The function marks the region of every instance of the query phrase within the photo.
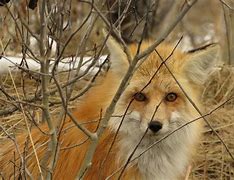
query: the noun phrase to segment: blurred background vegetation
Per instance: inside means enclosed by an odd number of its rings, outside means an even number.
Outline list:
[[[179,23],[174,30],[165,41],[174,42],[182,36],[181,48],[187,51],[196,48],[212,43],[220,43],[222,47],[222,59],[225,64],[233,64],[233,51],[230,50],[233,46],[234,13],[233,12],[234,2],[230,0],[221,1],[217,0],[199,0],[194,6]],[[141,38],[144,26],[146,25],[144,39],[157,39],[157,36],[162,29],[168,14],[171,10],[176,1],[172,0],[133,0],[130,5],[124,18],[120,21],[118,20],[123,13],[129,1],[115,0],[108,0],[103,7],[102,11],[106,18],[117,27],[120,31],[122,38],[128,43],[137,41]],[[19,33],[19,29],[23,28],[21,21],[28,25],[33,33],[39,34],[40,30],[40,24],[38,8],[33,10],[28,8],[28,2],[22,0],[8,5],[8,9],[2,7],[0,13],[0,36],[2,52],[10,54],[18,53],[22,51],[22,38]],[[62,46],[70,35],[80,26],[93,10],[89,3],[76,0],[54,1],[48,1],[52,9],[53,3],[57,5],[51,14],[51,18],[48,23],[48,33],[51,38]],[[101,43],[103,38],[101,31],[103,27],[103,23],[101,19],[97,18],[88,42],[87,49],[87,54],[94,48],[98,47]],[[89,25],[90,19],[84,25],[74,36],[69,43],[65,51],[64,55],[74,55],[77,50],[77,46]],[[33,48],[37,49],[37,44],[34,38],[29,34],[25,34],[23,38],[26,44]],[[181,11],[183,3],[177,6],[177,12]],[[20,33],[28,33],[23,31]]]

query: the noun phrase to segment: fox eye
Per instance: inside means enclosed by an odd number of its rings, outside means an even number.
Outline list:
[[[137,101],[145,101],[147,99],[144,93],[139,92],[134,95],[134,99]]]
[[[170,102],[174,102],[177,98],[177,94],[172,92],[170,93],[168,93],[165,98],[166,101]]]

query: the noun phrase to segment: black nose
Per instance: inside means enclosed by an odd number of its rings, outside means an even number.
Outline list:
[[[148,124],[148,128],[155,133],[159,131],[162,127],[162,123],[161,123],[158,121],[152,121]]]

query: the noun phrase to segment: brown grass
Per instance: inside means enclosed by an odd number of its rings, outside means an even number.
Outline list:
[[[198,148],[197,156],[193,167],[191,175],[191,179],[221,179],[230,180],[234,178],[234,161],[229,155],[220,141],[208,127],[205,127],[204,135]],[[207,83],[204,91],[203,98],[206,110],[208,112],[214,108],[220,103],[224,102],[226,100],[234,97],[234,69],[230,67],[224,67],[220,70],[216,71]],[[220,135],[232,154],[234,154],[234,99],[230,101],[224,106],[220,108],[209,116],[209,120],[214,128]]]

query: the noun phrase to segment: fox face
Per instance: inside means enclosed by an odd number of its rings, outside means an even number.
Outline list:
[[[199,115],[189,109],[192,108],[182,91],[176,83],[174,79],[171,77],[162,76],[162,78],[158,77],[155,77],[148,86],[146,83],[150,80],[151,77],[142,77],[142,79],[137,79],[133,78],[130,83],[120,100],[117,107],[118,114],[122,115],[121,118],[113,120],[112,126],[119,126],[119,121],[123,121],[120,130],[125,132],[128,134],[132,134],[135,129],[140,136],[146,132],[146,135],[158,137],[164,135],[180,126],[193,118]]]
[[[129,136],[133,136],[138,138],[145,133],[145,137],[149,139],[151,138],[154,140],[162,137],[186,123],[200,117],[186,95],[200,108],[201,108],[200,96],[203,85],[217,59],[218,45],[213,45],[205,50],[190,54],[183,53],[179,51],[176,51],[164,62],[166,58],[170,55],[173,50],[173,47],[166,45],[161,45],[156,48],[157,52],[152,52],[146,59],[142,60],[136,70],[126,89],[119,100],[115,113],[117,117],[110,120],[110,126],[116,131],[119,127],[119,131],[125,133]],[[111,59],[113,63],[113,70],[117,75],[121,79],[127,70],[128,65],[127,58],[120,46],[111,38],[108,43],[108,46],[111,51]],[[185,133],[193,133],[188,127],[196,126],[197,122],[196,122],[184,127]],[[136,54],[137,50],[136,44],[129,47],[132,55]],[[150,42],[142,44],[141,50],[146,49],[150,44]]]
[[[203,50],[189,54],[181,52],[178,50],[173,51],[173,46],[162,44],[157,47],[155,51],[139,61],[130,81],[117,104],[113,118],[110,119],[109,126],[114,132],[119,132],[122,138],[119,143],[120,149],[119,157],[121,161],[126,161],[133,151],[136,146],[137,148],[133,155],[133,159],[139,155],[141,156],[135,161],[142,175],[142,179],[177,179],[180,175],[184,174],[193,150],[198,141],[198,138],[201,133],[201,120],[190,123],[192,121],[200,117],[199,113],[194,109],[193,102],[202,112],[202,105],[201,98],[202,88],[208,76],[213,70],[218,58],[219,45],[212,45]],[[111,72],[118,78],[116,87],[116,90],[121,80],[127,72],[129,65],[127,57],[121,47],[112,37],[106,42],[110,52],[110,57],[112,64],[112,68]],[[132,45],[129,47],[132,57],[137,53],[138,45]],[[145,50],[150,44],[150,42],[144,42],[141,46],[141,51]],[[158,141],[158,143],[147,151],[145,149]]]

